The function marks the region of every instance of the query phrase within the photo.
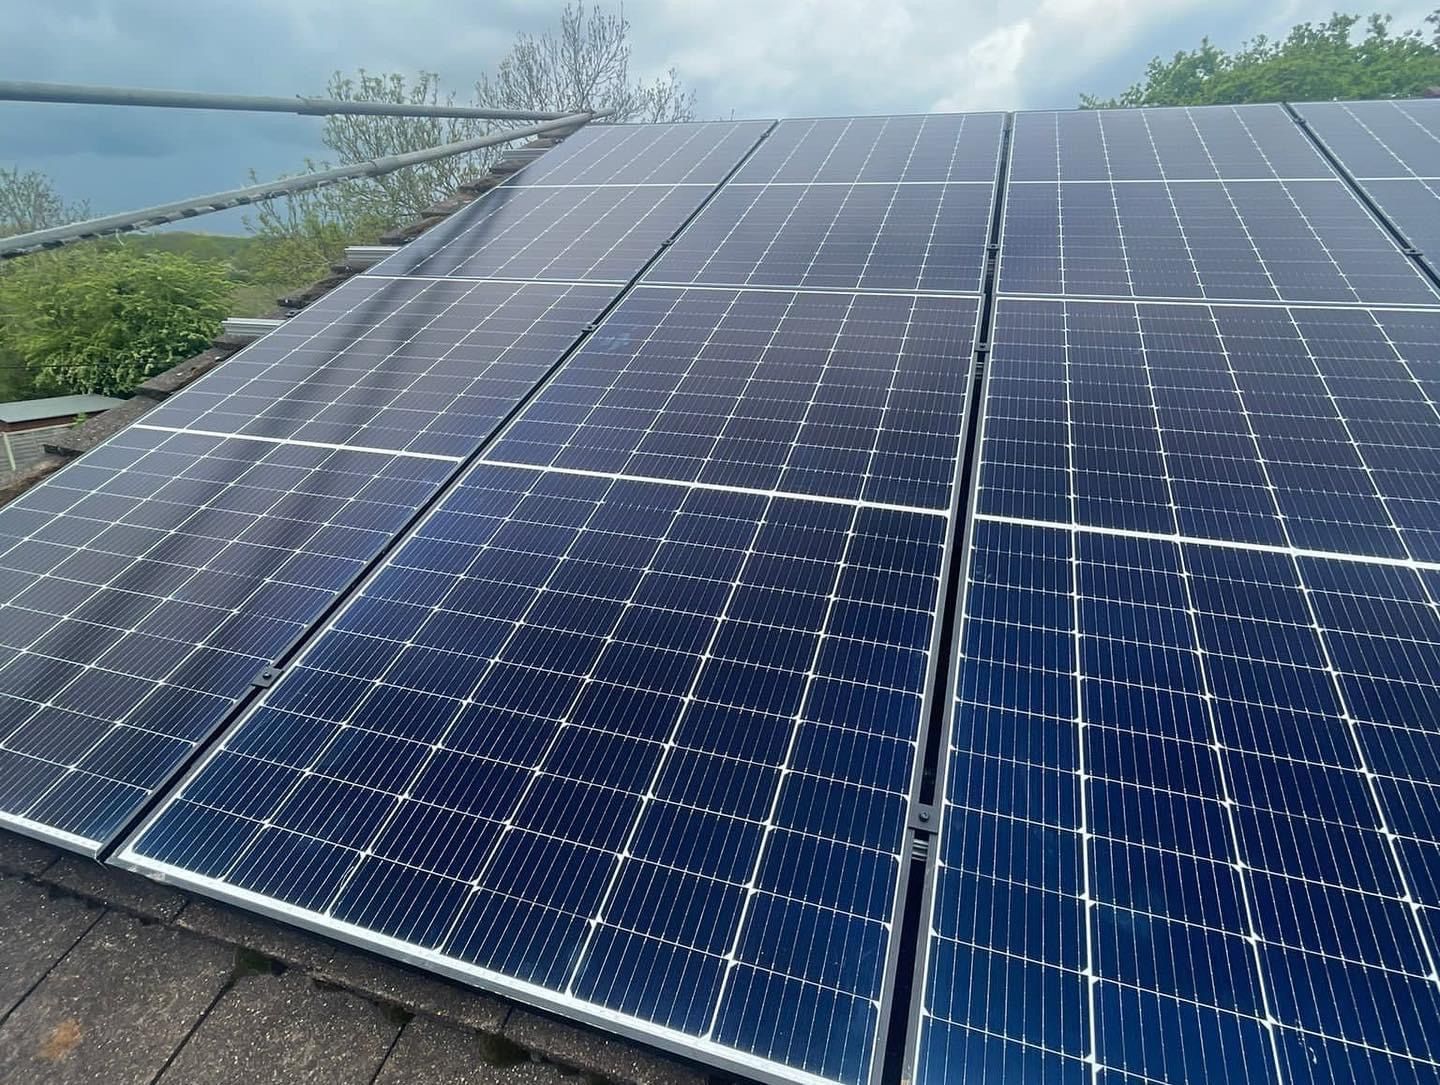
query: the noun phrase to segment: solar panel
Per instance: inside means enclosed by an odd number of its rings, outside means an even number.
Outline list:
[[[626,283],[684,223],[772,125],[753,121],[651,126],[601,126],[565,140],[553,162],[550,153],[368,270],[369,275]]]
[[[1413,248],[1418,248],[1432,270],[1440,270],[1440,100],[1306,103],[1293,107]]]
[[[885,289],[974,292],[980,289],[986,258],[994,187],[992,183],[873,183],[849,185],[727,185],[655,267],[648,281],[746,286],[776,285],[841,289]]]
[[[1027,112],[1015,114],[1008,176],[1012,182],[1059,181],[1165,181],[1334,180],[1334,172],[1280,105],[1261,105]]]
[[[1370,304],[1435,304],[1437,293],[1343,181],[1337,178],[1279,105],[1198,110],[1144,110],[1097,114],[1028,113],[1016,115],[1014,165],[1007,190],[999,289],[1004,293]]]
[[[696,209],[710,190],[707,186],[511,187],[507,185],[497,188],[375,266],[366,274],[383,275],[609,282],[618,285],[631,278]]]
[[[590,125],[566,138],[560,146],[550,150],[506,182],[506,186],[559,185],[632,185],[719,184],[774,122],[767,121],[711,122],[672,124]]]
[[[1436,718],[1440,623],[1433,457],[1440,445],[1433,381],[1440,312],[999,300],[996,308],[969,565],[964,580],[938,867],[933,884],[914,1081],[1032,1081],[1434,1081],[1440,1002],[1435,960]]]
[[[969,379],[962,360],[973,339],[976,299],[641,287],[633,292],[486,456],[515,463],[935,508],[948,507]]]
[[[910,116],[801,119],[780,121],[737,173],[733,181],[745,184],[796,183],[943,182],[950,181],[994,182],[1005,115],[997,113],[914,115]]]
[[[473,451],[616,295],[610,286],[480,282],[357,277],[242,352],[199,384],[147,413],[143,426],[347,445],[461,457]]]
[[[978,299],[642,288],[627,297],[580,352],[124,852],[121,862],[587,1018],[747,1071],[795,1080],[866,1081],[876,1054],[908,802],[959,448]]]

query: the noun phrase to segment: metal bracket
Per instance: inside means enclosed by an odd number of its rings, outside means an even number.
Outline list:
[[[272,686],[282,673],[281,668],[273,666],[266,666],[252,680],[252,688],[265,689]]]
[[[1405,255],[1413,257],[1419,257],[1423,255],[1422,250],[1414,247],[1407,247],[1402,250]]]
[[[991,349],[991,345],[987,342],[984,342],[976,344],[975,349],[975,354],[988,354]]]
[[[938,832],[939,816],[937,809],[930,804],[916,804],[912,805],[908,826],[912,831],[923,834],[932,835]]]

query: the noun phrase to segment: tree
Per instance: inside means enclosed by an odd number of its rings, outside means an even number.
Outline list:
[[[513,109],[568,113],[594,109],[614,109],[611,121],[676,121],[693,119],[696,98],[672,70],[648,83],[630,78],[630,24],[622,10],[612,13],[571,0],[562,12],[558,29],[537,35],[520,34],[493,74],[480,76],[468,105],[492,109]],[[347,244],[370,242],[388,227],[419,217],[423,210],[487,168],[504,149],[492,148],[409,167],[384,176],[265,203],[248,223],[269,251],[262,259],[268,281],[289,285],[324,274]],[[323,141],[341,165],[481,137],[513,123],[480,119],[332,116],[325,121]],[[455,95],[442,92],[439,75],[422,71],[413,81],[400,74],[373,74],[362,69],[353,76],[335,73],[326,89],[328,97],[344,100],[414,104],[456,104]],[[307,161],[307,172],[329,167],[330,161]]]
[[[483,76],[476,86],[476,102],[489,107],[568,112],[608,109],[616,111],[610,122],[638,121],[659,122],[692,120],[695,108],[695,93],[682,85],[674,68],[651,82],[630,81],[630,24],[622,8],[614,13],[587,7],[579,0],[572,0],[562,12],[559,32],[546,32],[538,36],[520,34],[508,55],[500,61],[494,76]]]
[[[1366,20],[1363,37],[1354,33],[1361,16],[1337,13],[1323,23],[1299,23],[1281,40],[1260,36],[1243,44],[1236,53],[1227,53],[1205,38],[1197,50],[1176,53],[1169,61],[1156,57],[1149,62],[1143,79],[1112,100],[1082,95],[1083,108],[1223,104],[1417,96],[1440,83],[1440,14],[1440,10],[1425,19],[1432,28],[1429,39],[1419,28],[1393,33],[1389,15],[1373,14]]]
[[[286,196],[258,204],[255,215],[244,220],[257,241],[251,268],[254,280],[271,287],[287,289],[304,285],[325,275],[330,267],[341,260],[346,245],[375,243],[393,220],[375,207],[375,197],[363,182],[355,181]]]
[[[88,216],[88,206],[84,203],[68,203],[56,193],[53,183],[49,177],[38,171],[21,171],[18,166],[8,169],[0,167],[0,237],[58,226]]]
[[[85,392],[123,395],[146,378],[207,347],[221,328],[232,288],[222,265],[162,252],[144,253],[121,243],[80,244],[51,254],[36,254],[18,259],[0,279],[0,349],[23,363],[37,390],[59,394]]]

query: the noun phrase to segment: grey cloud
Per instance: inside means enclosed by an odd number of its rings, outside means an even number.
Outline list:
[[[889,0],[629,0],[624,7],[633,24],[634,74],[655,76],[672,64],[696,91],[703,116],[769,116],[1071,106],[1080,91],[1114,92],[1135,78],[1150,55],[1193,46],[1204,33],[1230,45],[1261,29],[1273,32],[1300,18],[1324,17],[1329,7],[1309,0],[1010,0]],[[286,95],[321,93],[332,70],[436,71],[459,96],[506,51],[518,31],[540,32],[556,21],[563,0],[72,0],[0,0],[0,70],[6,77]],[[306,156],[323,156],[318,119],[277,116],[0,104],[0,162],[51,171],[74,198],[88,198],[98,210],[114,210],[243,184],[251,167],[263,178],[299,170]]]

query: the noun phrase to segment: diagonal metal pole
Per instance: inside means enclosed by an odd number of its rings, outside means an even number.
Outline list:
[[[0,238],[0,260],[46,248],[170,222],[357,178],[379,176],[402,168],[523,138],[577,129],[593,119],[612,115],[608,112],[579,113],[515,129],[509,129],[486,136],[265,183],[32,232]]]
[[[564,114],[554,112],[496,109],[468,106],[349,101],[317,98],[239,95],[137,88],[0,80],[0,101],[152,107],[286,113],[321,116],[336,115],[371,115],[417,117],[447,117],[504,120],[555,120]]]

